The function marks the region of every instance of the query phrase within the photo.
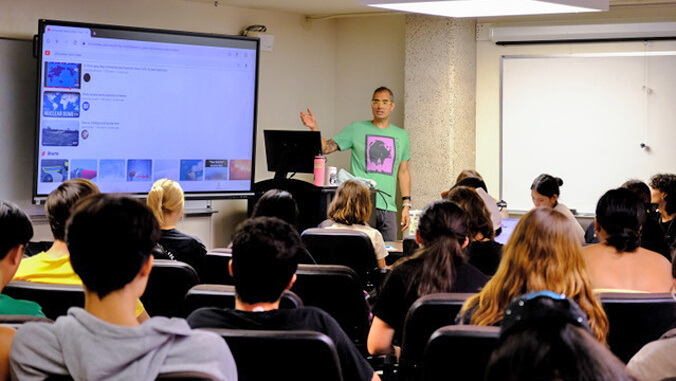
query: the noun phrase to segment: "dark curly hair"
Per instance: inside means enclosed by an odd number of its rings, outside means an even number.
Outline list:
[[[656,189],[665,194],[664,199],[666,202],[665,210],[667,214],[671,215],[676,213],[676,175],[672,174],[656,174],[651,178],[650,182],[650,186],[654,189]]]

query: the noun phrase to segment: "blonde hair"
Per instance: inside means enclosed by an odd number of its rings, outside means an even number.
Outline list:
[[[348,180],[341,184],[338,188],[335,196],[329,207],[327,214],[328,218],[336,222],[348,225],[357,224],[365,224],[371,214],[372,208],[370,198],[370,191],[364,184],[356,180]]]
[[[158,180],[154,183],[148,195],[146,202],[150,208],[161,226],[165,226],[165,215],[179,210],[183,210],[184,204],[184,194],[180,185],[175,181],[166,178]]]
[[[533,291],[548,290],[564,294],[575,301],[588,316],[592,333],[600,342],[605,343],[608,327],[608,320],[602,306],[593,295],[583,251],[573,227],[564,215],[548,207],[540,207],[530,211],[520,220],[508,242],[503,248],[502,259],[496,273],[485,286],[480,293],[469,298],[463,306],[461,313],[472,313],[470,324],[488,326],[501,322],[506,307],[517,296]]]

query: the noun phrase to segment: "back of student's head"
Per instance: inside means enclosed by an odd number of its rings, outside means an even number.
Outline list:
[[[644,205],[648,206],[651,201],[651,194],[650,189],[648,185],[642,181],[634,179],[635,180],[629,180],[622,184],[622,188],[628,189],[634,193]]]
[[[666,203],[665,211],[670,215],[676,213],[676,174],[663,173],[661,174],[657,174],[652,177],[650,181],[650,187],[659,191],[665,194],[664,199]]]
[[[19,245],[26,245],[32,237],[34,232],[29,217],[16,205],[7,201],[0,201],[0,260],[4,259],[10,250]]]
[[[501,262],[496,272],[479,294],[469,298],[463,307],[463,312],[475,308],[470,323],[478,325],[494,325],[502,320],[504,310],[511,300],[525,292],[544,290],[552,290],[558,293],[563,293],[577,302],[590,318],[590,324],[596,338],[605,342],[608,324],[607,318],[600,304],[593,295],[583,251],[574,226],[565,215],[549,207],[539,207],[530,211],[521,218],[503,249]]]
[[[273,302],[279,299],[282,293],[292,278],[297,268],[297,254],[301,247],[300,237],[294,227],[278,218],[272,217],[258,217],[246,220],[239,224],[234,234],[232,250],[232,270],[237,295],[239,299],[246,303]]]
[[[260,217],[277,217],[295,227],[297,226],[299,212],[297,204],[291,193],[283,190],[273,189],[264,193],[255,205],[252,213],[251,218]]]
[[[184,206],[184,193],[179,183],[169,179],[160,179],[154,183],[148,195],[146,202],[161,226],[165,225],[166,223],[165,215],[178,211],[182,211]]]
[[[531,189],[542,195],[550,198],[555,195],[560,196],[560,188],[563,184],[563,180],[557,177],[552,176],[547,174],[541,174],[534,180],[530,188]]]
[[[470,169],[466,169],[466,170],[461,171],[457,178],[456,179],[456,183],[457,183],[469,177],[474,177],[483,180],[482,176],[475,170]]]
[[[73,213],[68,222],[66,241],[70,254],[70,261],[75,272],[89,291],[95,292],[102,298],[111,292],[122,288],[133,280],[150,257],[153,248],[159,239],[160,233],[158,223],[148,207],[135,199],[119,195],[97,194],[82,200],[74,206]]]
[[[399,261],[396,265],[402,264],[409,260],[422,258],[422,265],[415,269],[414,277],[418,280],[417,295],[422,296],[433,293],[446,292],[451,292],[456,276],[457,267],[461,265],[465,260],[462,247],[467,238],[467,227],[468,223],[466,214],[456,203],[445,200],[440,200],[427,205],[424,209],[419,221],[417,233],[422,241],[422,248],[412,256]]]
[[[330,205],[328,211],[328,218],[336,222],[348,225],[357,224],[365,224],[371,215],[372,208],[369,189],[362,183],[356,180],[349,180],[342,183],[337,190],[333,200]]]
[[[65,241],[65,229],[66,223],[71,213],[72,206],[79,200],[87,196],[100,193],[99,188],[90,180],[82,178],[76,178],[65,181],[61,184],[53,191],[48,196],[45,203],[45,213],[48,218],[53,236],[57,240]]]
[[[492,353],[486,372],[485,381],[551,380],[562,381],[590,381],[633,380],[624,372],[624,364],[590,334],[585,314],[573,301],[563,296],[529,298],[540,293],[533,293],[516,299],[507,309],[501,330],[500,341],[497,348]]]
[[[605,233],[605,243],[612,246],[620,252],[631,252],[638,248],[640,244],[640,230],[641,226],[645,220],[645,209],[644,205],[634,193],[628,189],[624,188],[617,188],[607,192],[599,199],[596,209],[596,220],[599,226]]]
[[[452,188],[443,198],[456,203],[466,212],[468,219],[468,233],[471,237],[475,237],[479,234],[488,239],[492,239],[495,234],[489,211],[486,206],[482,198],[473,190],[464,186]]]
[[[485,183],[482,178],[476,177],[467,177],[457,182],[456,183],[453,187],[453,188],[457,187],[462,186],[473,188],[475,189],[480,188],[484,190],[486,192],[488,192],[487,187]]]

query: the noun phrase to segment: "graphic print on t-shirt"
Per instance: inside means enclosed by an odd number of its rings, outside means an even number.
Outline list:
[[[366,173],[381,173],[390,175],[393,173],[394,161],[396,156],[395,147],[395,140],[391,137],[384,136],[366,135]]]

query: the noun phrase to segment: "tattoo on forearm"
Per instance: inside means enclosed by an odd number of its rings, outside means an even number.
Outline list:
[[[337,144],[333,139],[329,139],[326,143],[323,152],[325,154],[329,154],[338,150],[339,148]]]

